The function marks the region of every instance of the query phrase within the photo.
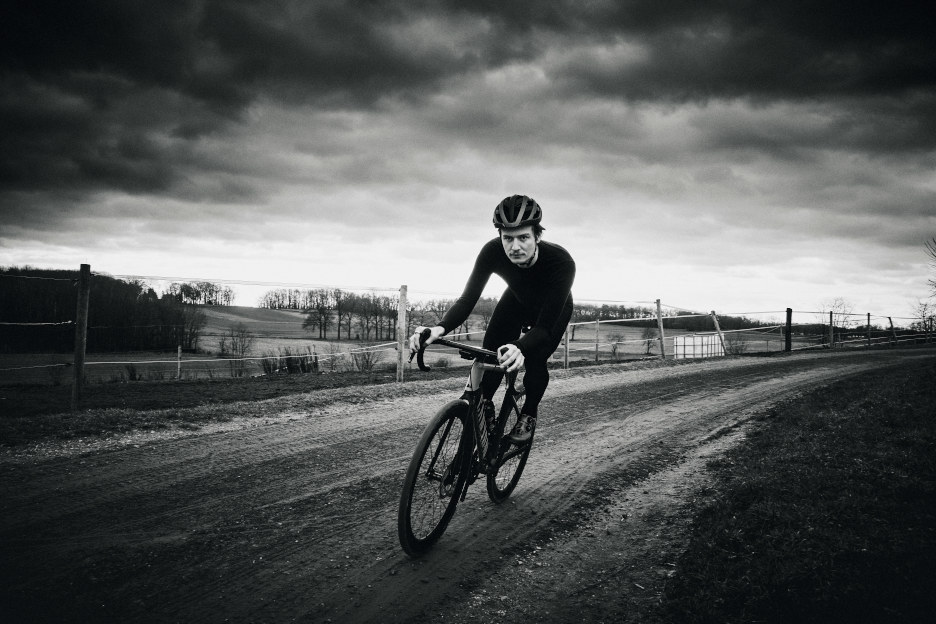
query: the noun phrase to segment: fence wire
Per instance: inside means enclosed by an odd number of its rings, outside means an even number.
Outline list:
[[[914,317],[832,312],[837,325],[830,330],[826,311],[794,311],[797,322],[791,324],[791,336],[785,336],[786,325],[772,322],[770,317],[785,316],[787,310],[726,313],[704,313],[659,301],[624,301],[595,299],[576,302],[591,305],[594,316],[625,307],[644,312],[642,317],[577,320],[569,324],[568,338],[552,358],[573,361],[614,361],[662,356],[662,348],[670,358],[674,352],[674,336],[715,335],[714,319],[744,319],[754,326],[739,328],[720,328],[721,339],[737,353],[758,353],[784,350],[784,340],[792,340],[791,351],[827,348],[855,348],[864,346],[901,345],[920,341],[921,334],[893,324],[905,321],[920,322]],[[338,341],[315,338],[303,329],[300,321],[259,319],[240,317],[236,321],[254,329],[255,350],[266,348],[267,353],[220,353],[216,355],[185,353],[183,357],[152,359],[130,357],[95,360],[93,353],[83,364],[90,369],[110,369],[111,378],[116,381],[122,374],[113,367],[175,367],[175,377],[182,369],[197,376],[199,366],[221,368],[248,363],[266,370],[278,370],[283,361],[294,359],[314,360],[322,368],[337,368],[340,361],[351,367],[356,358],[399,351],[398,341],[353,346],[349,324],[343,349]],[[331,289],[351,293],[399,293],[400,287],[366,286],[339,286],[323,284],[255,281],[145,275],[106,275],[113,278],[149,282],[205,282],[224,285],[245,285],[284,289]],[[71,362],[51,361],[33,363],[17,361],[17,354],[0,353],[0,374],[25,373],[44,370],[60,371],[71,366]],[[87,328],[97,332],[184,329],[180,324],[140,324],[121,326],[98,324]],[[75,320],[47,322],[18,322],[3,320],[0,325],[7,328],[23,327],[40,331],[44,328],[75,326]],[[211,330],[201,332],[200,337],[212,345],[226,338],[219,321],[214,321]],[[465,331],[449,334],[450,338],[476,342],[485,330],[469,328]],[[0,277],[76,283],[70,278],[0,275]],[[412,330],[416,309],[412,307],[406,312],[410,322],[406,328],[393,329],[393,333]],[[430,296],[458,297],[459,293],[414,292]],[[861,328],[870,320],[889,325],[884,328]],[[397,366],[395,362],[373,362],[367,365]],[[381,331],[391,334],[389,325],[381,325]],[[426,311],[420,321],[430,321]],[[0,375],[0,384],[11,381]],[[665,329],[661,341],[660,324]],[[368,334],[361,342],[370,342]],[[813,316],[811,323],[803,320]]]

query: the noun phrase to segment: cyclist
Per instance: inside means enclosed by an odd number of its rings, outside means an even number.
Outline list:
[[[491,274],[498,274],[508,285],[495,308],[484,337],[483,347],[497,352],[501,365],[510,373],[525,365],[524,384],[527,396],[520,417],[508,437],[515,445],[530,441],[535,426],[539,402],[543,397],[549,381],[547,362],[560,343],[573,311],[571,289],[575,275],[575,262],[563,247],[542,240],[542,209],[534,199],[523,195],[514,195],[504,199],[495,209],[493,222],[500,235],[482,247],[462,294],[445,314],[438,326],[430,328],[430,343],[458,327],[469,317]],[[491,400],[503,377],[503,372],[485,371],[481,386],[484,408],[489,417],[493,417],[494,407]],[[412,352],[419,348],[419,336],[427,327],[418,327],[409,342]]]

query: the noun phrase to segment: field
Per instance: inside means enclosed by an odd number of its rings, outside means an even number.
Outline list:
[[[231,361],[220,357],[220,341],[230,334],[232,327],[242,326],[252,339],[240,372],[247,377],[256,377],[282,366],[285,355],[301,357],[310,363],[317,358],[320,371],[334,372],[353,369],[352,352],[371,345],[379,346],[373,359],[373,369],[379,371],[395,371],[397,355],[392,339],[348,340],[344,333],[339,341],[335,328],[330,329],[327,340],[312,339],[313,334],[301,328],[304,316],[300,311],[231,306],[201,306],[206,318],[198,353],[154,352],[90,353],[86,355],[85,378],[89,384],[125,383],[129,381],[212,380],[232,377]],[[596,337],[593,323],[579,325],[569,346],[569,365],[596,362],[617,362],[659,357],[659,342],[654,338],[648,340],[645,330],[628,323],[603,322]],[[49,386],[69,385],[73,380],[73,353],[0,354],[0,387],[21,384]],[[725,334],[735,353],[755,354],[781,351],[783,347],[781,336],[773,330],[764,332],[752,331]],[[426,361],[443,366],[463,366],[467,363],[451,352],[434,351]],[[474,333],[465,340],[472,344],[481,344],[480,319],[476,317],[471,324]],[[667,353],[672,357],[674,336],[686,335],[684,331],[667,329]],[[797,336],[794,342],[794,349],[808,347],[815,341]],[[565,363],[565,348],[561,345],[552,359],[555,364]]]
[[[436,549],[421,560],[406,559],[396,541],[396,505],[403,472],[420,429],[437,406],[460,391],[462,376],[445,371],[404,383],[310,389],[287,383],[274,392],[259,379],[252,388],[238,381],[202,384],[242,386],[250,401],[212,388],[201,403],[144,409],[145,392],[128,398],[126,407],[20,418],[19,441],[0,447],[1,555],[0,603],[9,621],[332,621],[377,622],[758,621],[916,621],[935,607],[930,590],[935,552],[933,459],[936,355],[930,348],[732,358],[680,363],[655,361],[555,370],[529,465],[513,497],[498,507],[487,500],[483,486],[474,485]],[[149,382],[150,395],[167,383]]]

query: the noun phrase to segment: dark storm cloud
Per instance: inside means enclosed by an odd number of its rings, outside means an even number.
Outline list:
[[[574,58],[556,74],[574,85],[594,92],[640,99],[692,99],[714,97],[804,97],[885,93],[892,94],[936,86],[936,50],[932,35],[936,26],[936,7],[931,3],[896,4],[882,1],[787,1],[783,2],[682,0],[673,2],[583,2],[549,3],[551,9],[539,12],[537,2],[518,10],[515,3],[458,3],[454,6],[470,6],[502,25],[503,36],[527,37],[540,49],[563,45],[639,44],[647,52],[640,62],[605,62],[592,51]]]
[[[435,126],[455,132],[471,127],[499,136],[524,133],[526,143],[538,141],[535,129],[547,114],[560,124],[565,102],[604,100],[658,104],[738,98],[765,103],[777,100],[841,101],[853,114],[839,118],[835,134],[812,138],[866,151],[929,149],[936,140],[936,55],[932,41],[935,9],[929,4],[911,8],[880,2],[616,2],[444,2],[256,2],[241,0],[142,3],[117,0],[51,2],[14,0],[0,9],[0,127],[5,145],[0,160],[0,188],[19,191],[51,189],[118,190],[133,194],[199,195],[188,177],[192,171],[223,176],[243,173],[225,159],[198,149],[198,143],[249,123],[247,111],[259,98],[322,109],[376,111],[389,97],[407,103],[417,113],[458,79],[519,64],[539,66],[548,84],[536,94],[545,108],[517,114],[509,98],[476,102],[472,112],[452,107],[453,118],[434,117]],[[764,132],[729,129],[711,139],[713,148],[752,141],[760,149],[791,150],[789,135],[763,144]],[[219,200],[252,199],[248,188]],[[604,136],[599,124],[583,136]],[[566,126],[565,141],[581,130]]]
[[[0,17],[0,54],[3,94],[0,98],[0,125],[6,146],[0,159],[0,184],[5,189],[30,190],[57,188],[117,189],[130,193],[167,192],[184,180],[183,166],[194,142],[245,121],[244,111],[259,95],[287,102],[312,102],[325,107],[366,107],[382,96],[430,83],[472,62],[470,52],[417,57],[387,34],[388,28],[406,17],[393,3],[270,3],[236,2],[140,3],[101,0],[94,2],[14,2],[6,5]],[[200,166],[210,171],[215,164],[205,161]]]

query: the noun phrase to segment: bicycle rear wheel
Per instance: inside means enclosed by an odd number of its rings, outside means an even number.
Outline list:
[[[401,494],[398,516],[398,532],[401,545],[408,555],[417,556],[428,550],[444,532],[454,512],[469,472],[471,451],[471,436],[467,402],[458,400],[445,405],[432,419],[421,436],[407,470]]]

